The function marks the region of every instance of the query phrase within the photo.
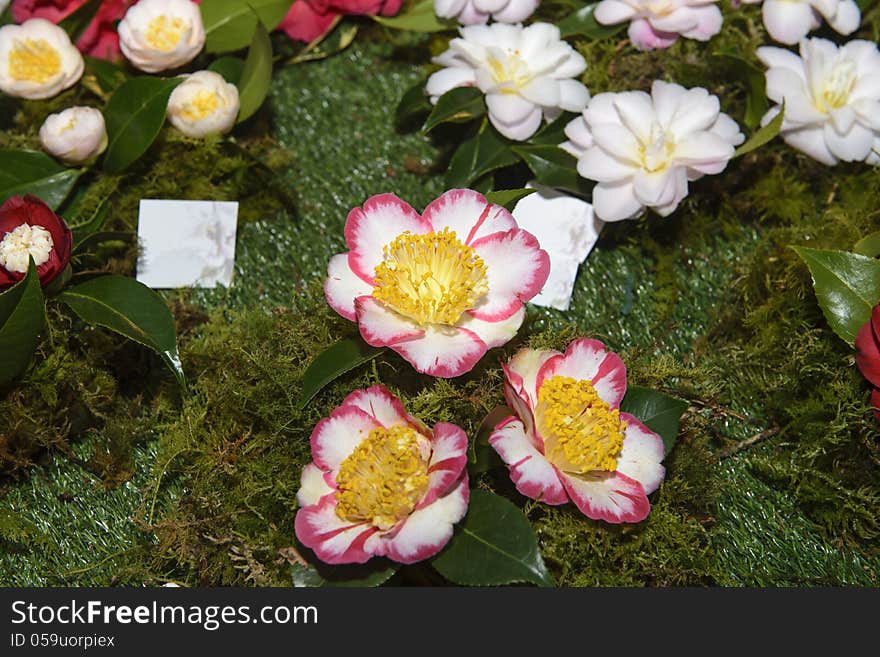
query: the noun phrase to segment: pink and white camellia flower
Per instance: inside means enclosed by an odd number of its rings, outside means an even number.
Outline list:
[[[598,181],[593,190],[594,212],[603,221],[616,221],[638,217],[648,206],[663,217],[671,214],[688,194],[688,183],[707,174],[717,174],[724,170],[739,144],[745,139],[734,119],[721,112],[718,98],[701,87],[691,89],[657,80],[652,84],[651,96],[641,91],[599,94],[593,98],[581,116],[574,119],[564,129],[569,140],[560,146],[578,157],[578,173],[585,178]]]
[[[861,21],[860,10],[855,0],[763,0],[762,9],[764,26],[773,40],[789,45],[795,45],[811,31],[820,27],[823,17],[832,29],[841,34],[848,35],[857,30]],[[762,0],[741,0],[745,4],[756,4],[762,2]]]
[[[472,190],[458,189],[448,191],[427,206],[422,216],[394,194],[375,195],[349,213],[345,227],[345,238],[350,251],[330,258],[325,286],[326,300],[340,315],[357,322],[363,339],[373,346],[388,346],[402,356],[419,372],[447,379],[470,371],[488,349],[504,345],[516,334],[526,314],[523,303],[539,293],[549,274],[549,258],[532,234],[519,228],[511,213]]]
[[[842,161],[863,161],[873,165],[880,165],[880,52],[874,41],[852,40],[840,47],[825,39],[813,38],[801,41],[800,57],[789,50],[773,47],[762,47],[757,50],[758,58],[769,67],[766,73],[768,98],[780,104],[769,110],[762,120],[764,125],[777,116],[783,102],[785,106],[780,135],[787,144],[820,162],[830,166]]]
[[[363,563],[375,556],[412,564],[437,554],[451,538],[454,524],[465,516],[469,498],[468,479],[466,471],[468,440],[464,431],[454,424],[437,423],[432,430],[406,412],[401,402],[381,385],[352,392],[331,414],[316,425],[311,436],[312,462],[304,467],[297,499],[300,507],[295,519],[295,532],[300,542],[315,551],[319,559],[330,564]]]
[[[595,9],[594,16],[599,23],[609,25],[630,21],[628,35],[634,47],[640,50],[650,50],[670,47],[681,36],[702,41],[707,41],[720,32],[723,20],[722,15],[718,7],[714,3],[718,0],[603,0]]]
[[[533,14],[540,4],[540,0],[434,0],[434,6],[436,15],[442,18],[455,19],[463,25],[484,24],[491,18],[496,22],[505,23],[520,23]]]
[[[561,505],[571,501],[588,517],[613,523],[636,523],[645,519],[651,510],[647,496],[657,489],[665,476],[663,440],[632,415],[620,412],[619,407],[626,391],[626,369],[620,358],[597,340],[579,339],[571,343],[565,351],[522,349],[504,367],[506,400],[514,413],[496,426],[488,441],[507,465],[517,490],[525,496],[553,505]]]

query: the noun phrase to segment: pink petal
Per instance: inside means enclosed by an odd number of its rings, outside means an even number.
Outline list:
[[[537,389],[539,390],[544,381],[556,376],[565,376],[580,380],[590,380],[599,396],[613,409],[618,407],[626,392],[626,367],[616,353],[606,351],[603,343],[593,339],[578,339],[569,344],[564,355],[555,356],[547,360],[539,371],[537,379]]]
[[[556,470],[543,454],[538,451],[526,433],[522,422],[511,417],[497,426],[488,441],[508,466],[511,478],[519,492],[528,497],[553,505],[565,504],[569,499]]]
[[[641,484],[620,472],[613,472],[578,477],[560,473],[562,483],[574,503],[583,514],[595,520],[603,520],[610,523],[636,523],[645,519],[650,511],[650,504]]]
[[[303,469],[301,476],[301,483],[299,491],[297,493],[297,500],[300,507],[310,506],[318,503],[325,495],[333,493],[334,489],[330,486],[325,478],[325,472],[313,463],[309,463]]]
[[[533,408],[525,397],[525,393],[521,391],[521,384],[517,385],[512,382],[511,377],[517,376],[510,372],[509,368],[502,364],[505,373],[504,394],[506,400],[510,408],[522,422],[528,435],[536,435],[536,429]]]
[[[551,358],[555,356],[563,356],[560,352],[553,350],[537,350],[525,348],[517,352],[508,363],[504,374],[509,375],[509,380],[518,387],[518,392],[528,400],[532,407],[537,406],[537,388],[538,374],[542,366]],[[515,384],[518,376],[520,383]]]
[[[338,406],[329,416],[319,421],[314,428],[310,439],[312,455],[315,465],[324,470],[334,472],[338,469],[340,465],[368,435],[371,430],[379,426],[375,419],[357,407],[351,406]]]
[[[355,308],[358,325],[361,335],[367,343],[373,346],[389,346],[395,343],[420,337],[425,333],[424,329],[420,329],[416,324],[394,311],[387,308],[371,296],[360,296],[355,301]]]
[[[370,294],[372,290],[372,286],[364,281],[354,273],[349,265],[349,253],[334,255],[330,260],[328,266],[328,274],[324,284],[324,292],[329,305],[342,316],[352,321],[356,321],[354,301],[357,297]]]
[[[461,328],[440,326],[428,327],[421,337],[389,345],[395,351],[408,361],[418,372],[441,378],[450,378],[462,375],[471,370],[487,351],[487,346],[474,332]]]
[[[466,312],[459,321],[457,325],[473,332],[490,348],[498,347],[507,343],[516,335],[525,317],[525,306],[520,306],[519,310],[514,312],[510,317],[499,321],[484,321],[473,316],[470,312]]]
[[[665,468],[661,465],[665,450],[662,438],[629,413],[621,413],[620,418],[627,423],[623,447],[617,461],[617,471],[640,483],[646,495],[650,494],[658,488],[665,475]]]
[[[377,532],[376,528],[366,523],[353,524],[342,519],[336,514],[336,501],[334,496],[324,496],[318,504],[301,508],[296,514],[294,528],[297,537],[302,544],[314,550],[319,559],[327,564],[366,563],[373,555],[364,548],[367,540]]]
[[[368,388],[354,391],[345,398],[340,406],[352,406],[360,409],[372,417],[377,423],[386,428],[400,425],[413,427],[420,431],[424,429],[422,423],[418,421],[407,413],[401,401],[396,397],[385,387],[381,385],[375,385]]]
[[[522,303],[529,300],[540,292],[550,273],[550,258],[546,251],[542,250],[536,238],[530,233],[521,229],[513,229],[503,233],[497,233],[475,241],[472,246],[484,261],[487,267],[489,290],[486,295],[471,313],[474,317],[487,321],[497,321],[508,318],[520,308]]]
[[[864,377],[874,386],[880,386],[880,343],[872,327],[872,320],[864,324],[857,334],[855,341],[855,358],[857,366]]]
[[[458,426],[448,423],[439,423],[434,426],[432,444],[433,450],[429,466],[429,481],[427,493],[418,504],[417,509],[426,507],[442,496],[447,494],[465,469],[467,462],[468,439],[466,433]]]
[[[426,207],[422,217],[437,233],[446,228],[455,232],[458,239],[468,245],[475,240],[495,233],[509,230],[517,227],[515,220],[507,210],[500,206],[488,203],[484,196],[474,191],[466,189],[454,189],[444,193]]]
[[[349,213],[344,230],[345,239],[350,250],[349,259],[352,270],[365,281],[372,284],[376,266],[383,260],[383,247],[393,241],[397,236],[406,231],[416,234],[430,233],[430,228],[415,211],[411,206],[393,194],[387,193],[370,197],[361,208],[355,208]]]

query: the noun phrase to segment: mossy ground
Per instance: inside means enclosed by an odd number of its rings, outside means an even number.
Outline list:
[[[337,380],[301,412],[296,407],[302,373],[313,354],[354,329],[326,307],[319,287],[329,256],[344,249],[341,229],[348,211],[372,194],[391,190],[420,208],[443,191],[442,164],[450,143],[395,129],[391,110],[403,91],[423,77],[412,43],[389,45],[385,33],[373,32],[338,57],[278,71],[268,106],[247,128],[237,144],[220,141],[199,144],[165,133],[146,164],[119,178],[97,176],[84,208],[110,193],[112,222],[133,227],[139,197],[241,199],[235,285],[227,290],[169,293],[181,337],[183,359],[194,393],[182,400],[159,361],[141,349],[80,325],[56,308],[50,312],[52,330],[31,372],[0,400],[0,461],[6,474],[0,499],[0,582],[11,585],[145,583],[289,585],[297,485],[312,426],[352,389],[382,381],[426,422],[457,421],[473,439],[484,415],[501,401],[499,361],[525,342],[560,348],[577,335],[597,336],[623,355],[633,383],[662,389],[691,402],[648,521],[634,527],[613,527],[586,519],[570,507],[553,508],[528,502],[515,492],[502,468],[479,475],[473,481],[521,503],[535,527],[546,561],[562,585],[775,585],[880,584],[880,450],[866,386],[853,366],[852,350],[830,332],[812,294],[809,275],[789,244],[846,249],[867,232],[880,229],[880,174],[860,165],[827,169],[776,142],[732,164],[723,175],[700,180],[675,216],[609,225],[578,276],[572,308],[566,313],[532,307],[519,339],[484,359],[472,374],[449,382],[420,377],[395,355],[385,355]],[[708,45],[682,41],[664,53],[638,54],[619,40],[578,44],[591,64],[585,79],[592,91],[645,88],[655,76],[706,87],[721,96],[723,109],[741,120],[745,95],[733,76],[706,53],[730,47],[747,57],[764,41],[754,6],[740,15],[728,10],[724,32]],[[48,107],[29,103],[1,137],[4,144],[36,147],[34,122]],[[403,569],[394,583],[433,582],[437,577],[421,567]],[[110,267],[130,270],[134,252],[117,253]],[[861,35],[877,38],[876,9]]]

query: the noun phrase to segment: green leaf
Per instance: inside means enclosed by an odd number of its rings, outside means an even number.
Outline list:
[[[399,126],[420,115],[429,113],[432,107],[425,92],[426,80],[423,79],[411,87],[405,92],[396,109],[396,121]]]
[[[137,233],[129,231],[110,231],[102,232],[98,231],[90,234],[75,242],[72,251],[72,255],[76,255],[89,250],[94,247],[107,242],[130,242],[137,239]]]
[[[611,25],[602,25],[595,19],[594,12],[599,3],[595,2],[578,9],[563,19],[557,24],[563,38],[576,35],[584,36],[593,40],[605,39],[621,31],[626,27],[627,23],[622,23]]]
[[[539,551],[537,541],[530,522],[514,504],[498,495],[475,488],[471,492],[467,515],[458,526],[452,539],[444,550],[431,563],[438,572],[452,582],[462,585],[490,586],[524,582],[529,582],[541,586],[554,586],[555,582],[546,567]]]
[[[233,56],[225,56],[217,59],[208,66],[208,70],[214,71],[219,74],[229,83],[237,86],[240,81],[245,61],[241,58]]]
[[[776,117],[766,125],[755,131],[749,139],[736,150],[733,157],[736,158],[746,154],[757,149],[770,141],[779,134],[783,122],[785,109],[784,104],[780,108],[780,110]]]
[[[224,53],[242,49],[252,42],[259,21],[270,32],[277,27],[293,3],[293,0],[203,0],[200,6],[206,37],[205,50],[209,53]]]
[[[342,16],[338,16],[327,31],[308,44],[301,52],[288,60],[287,64],[294,64],[325,59],[346,49],[354,40],[358,32],[358,24],[348,24],[342,21]]]
[[[493,409],[484,419],[478,429],[477,434],[471,446],[469,455],[468,470],[471,474],[479,474],[503,466],[503,462],[488,441],[495,427],[499,422],[514,414],[507,406],[501,405]]]
[[[7,2],[4,10],[0,14],[0,26],[10,24],[14,24],[15,22],[12,16],[11,8],[12,2]]]
[[[858,254],[874,258],[880,256],[880,231],[876,231],[864,237],[857,242],[854,247],[854,251]]]
[[[91,234],[96,233],[101,230],[106,222],[108,213],[107,198],[104,198],[88,220],[82,223],[75,225],[69,224],[73,234],[74,246],[74,250],[76,250],[76,246]]]
[[[483,116],[486,112],[486,107],[482,91],[473,87],[456,87],[447,92],[440,97],[427,119],[422,129],[425,133],[429,132],[438,125],[449,122],[458,123],[466,122]]]
[[[164,123],[169,96],[175,87],[183,81],[179,78],[166,79],[150,76],[132,78],[123,83],[112,95],[103,111],[109,140],[103,163],[104,170],[110,173],[119,173],[140,158],[153,143]]]
[[[301,395],[296,407],[301,411],[315,395],[325,386],[343,374],[371,360],[380,354],[384,349],[369,346],[359,337],[342,339],[315,357],[303,374]]]
[[[629,386],[619,409],[634,416],[663,439],[666,455],[672,450],[678,435],[680,418],[688,407],[688,402],[651,389],[635,386]]]
[[[237,122],[243,122],[255,113],[263,103],[267,95],[272,77],[272,48],[268,30],[260,23],[254,34],[241,74],[239,88],[240,109]]]
[[[515,164],[517,160],[510,146],[485,120],[475,136],[461,144],[451,160],[447,171],[446,180],[446,188],[468,187],[476,180],[497,169]]]
[[[564,112],[550,123],[543,126],[533,137],[528,140],[529,144],[552,145],[557,146],[568,139],[563,131],[570,121],[578,115],[570,112]]]
[[[591,194],[592,185],[577,173],[577,159],[569,153],[556,146],[550,145],[541,145],[527,146],[513,147],[514,152],[527,164],[534,174],[537,182],[547,186],[572,192],[580,196],[587,196]]]
[[[499,205],[511,212],[513,211],[519,200],[533,193],[538,190],[532,188],[526,189],[497,190],[490,192],[486,195],[487,200],[492,203]]]
[[[853,345],[858,331],[870,319],[872,308],[880,302],[880,262],[872,258],[854,253],[792,246],[792,248],[806,263],[812,275],[814,289],[820,306],[832,330],[847,343]]]
[[[723,49],[712,54],[717,57],[727,60],[731,65],[733,72],[742,79],[746,89],[746,106],[744,122],[747,127],[752,128],[758,125],[769,107],[765,91],[765,75],[762,70],[744,58],[733,49]]]
[[[36,266],[31,257],[28,270],[24,278],[12,287],[0,293],[0,366],[0,385],[8,383],[26,370],[36,350],[40,333],[45,323],[45,306]]]
[[[381,586],[397,572],[399,565],[384,558],[374,558],[363,564],[328,565],[322,562],[315,556],[312,550],[299,546],[298,551],[301,555],[305,563],[294,563],[291,568],[292,578],[294,587],[349,587],[364,588]]]
[[[102,3],[102,0],[87,0],[87,1],[61,21],[58,25],[67,33],[71,41],[75,43],[82,35],[97,13]]]
[[[377,15],[371,16],[375,21],[389,28],[408,31],[426,33],[452,30],[458,27],[457,23],[448,19],[439,18],[435,13],[434,0],[422,0],[413,5],[411,9],[394,17],[386,17]]]
[[[69,194],[83,171],[79,169],[69,169],[59,164],[46,154],[37,151],[17,150],[0,150],[0,203],[15,195],[32,194],[42,199],[53,211],[58,209]]]
[[[182,388],[186,389],[186,381],[179,357],[174,320],[166,304],[156,292],[132,278],[114,275],[108,275],[94,278],[67,288],[57,297],[65,303],[86,323],[105,327],[153,350],[159,355],[174,375]]]
[[[85,56],[85,72],[83,78],[84,84],[101,97],[111,94],[131,77],[124,70],[109,62],[89,56]]]

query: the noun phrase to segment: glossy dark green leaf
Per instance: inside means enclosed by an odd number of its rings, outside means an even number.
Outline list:
[[[397,572],[399,565],[389,560],[381,558],[374,558],[363,564],[355,564],[333,565],[326,564],[317,559],[312,551],[299,545],[297,549],[306,563],[296,563],[291,566],[292,579],[294,587],[343,587],[370,588],[382,585]]]
[[[268,32],[263,25],[259,24],[256,29],[241,74],[240,81],[238,85],[240,104],[240,109],[237,121],[242,123],[256,112],[264,102],[268,92],[272,77],[272,47]]]
[[[303,409],[314,396],[325,386],[343,374],[371,360],[380,354],[384,349],[370,346],[357,336],[341,340],[316,356],[310,364],[303,375],[301,396],[297,404],[298,409]]]
[[[5,8],[0,14],[0,26],[10,24],[14,24],[15,22],[12,16],[11,9],[11,2],[7,2]]]
[[[217,59],[210,64],[207,69],[218,73],[228,82],[234,85],[238,85],[241,78],[244,65],[244,59],[232,56],[225,56]]]
[[[88,218],[80,223],[76,224],[69,224],[73,234],[74,243],[74,247],[90,235],[101,231],[107,219],[108,213],[107,199],[105,198]]]
[[[813,249],[805,247],[792,247],[808,266],[812,276],[814,289],[820,306],[832,330],[845,341],[852,345],[859,330],[870,319],[872,308],[880,302],[880,262],[873,258],[849,252]]]
[[[765,76],[764,71],[745,59],[738,53],[732,49],[725,49],[713,53],[717,57],[722,58],[730,64],[732,70],[742,81],[746,90],[746,108],[744,118],[744,124],[751,129],[760,124],[761,119],[769,108],[769,104],[765,91]]]
[[[68,34],[72,42],[76,42],[84,32],[96,14],[102,3],[102,0],[88,0],[57,24]]]
[[[151,349],[159,355],[174,375],[181,387],[185,389],[186,382],[179,357],[175,324],[167,305],[156,292],[132,278],[114,275],[97,277],[67,288],[57,297],[69,306],[86,323],[107,328]]]
[[[635,386],[629,386],[620,407],[620,411],[629,413],[634,416],[650,429],[661,436],[664,442],[665,454],[669,454],[674,445],[678,435],[680,418],[688,407],[688,402],[651,389]]]
[[[154,142],[165,120],[168,99],[172,91],[183,80],[179,78],[167,79],[149,76],[130,78],[116,89],[103,111],[109,140],[103,163],[104,170],[110,173],[119,173],[142,156]]]
[[[538,182],[547,186],[572,192],[580,196],[589,196],[592,188],[592,183],[588,182],[577,173],[577,162],[574,156],[556,146],[550,145],[540,145],[528,146],[514,146],[513,151],[529,166]]]
[[[457,22],[437,17],[434,7],[434,0],[421,0],[413,5],[409,10],[392,17],[386,17],[377,15],[371,16],[375,21],[389,28],[414,32],[430,33],[456,29]]]
[[[88,85],[91,81],[98,88],[88,87],[102,97],[111,94],[131,77],[126,71],[111,63],[100,59],[89,56],[85,56],[85,70],[83,78],[83,82]]]
[[[529,144],[543,145],[552,145],[557,146],[567,140],[564,130],[568,123],[578,115],[570,112],[565,112],[550,123],[545,125],[532,137],[528,141]]]
[[[77,255],[88,251],[101,244],[109,242],[131,242],[137,239],[137,234],[130,231],[96,231],[75,242],[72,251],[72,255]]]
[[[239,50],[246,47],[252,42],[259,20],[270,32],[275,29],[284,17],[294,0],[203,0],[200,6],[206,37],[205,50],[209,53],[221,53]]]
[[[12,287],[0,293],[0,371],[0,385],[8,383],[25,371],[29,365],[38,344],[39,335],[45,324],[45,304],[36,268],[31,258],[28,271],[24,278]]]
[[[475,136],[461,144],[451,160],[446,177],[446,188],[469,187],[475,181],[496,170],[517,163],[517,158],[510,146],[485,120],[479,131]]]
[[[15,195],[32,194],[40,198],[55,211],[67,197],[82,173],[82,169],[70,169],[63,166],[42,152],[21,150],[0,150],[0,203]]]
[[[564,18],[557,24],[563,38],[576,35],[586,37],[592,40],[604,39],[622,31],[628,25],[624,22],[612,25],[602,25],[595,19],[594,12],[599,3],[595,2],[578,9]]]
[[[861,255],[874,258],[880,256],[880,231],[877,231],[865,236],[854,245],[854,252]]]
[[[555,582],[544,564],[531,523],[516,506],[504,498],[483,490],[475,489],[471,491],[467,515],[456,528],[454,536],[446,547],[432,562],[435,569],[454,584],[476,586],[490,586],[526,582],[533,583],[539,586],[554,586]]]
[[[478,429],[477,434],[470,448],[468,464],[468,471],[474,475],[504,466],[503,462],[488,441],[495,427],[499,422],[513,414],[507,406],[502,405],[495,408],[485,417]]]
[[[499,205],[512,212],[517,204],[519,200],[533,193],[538,190],[532,188],[528,189],[495,190],[486,194],[486,197],[489,202]]]
[[[735,151],[734,158],[739,157],[753,151],[769,142],[779,134],[783,122],[785,109],[783,105],[776,117],[766,125],[754,132],[750,138]]]
[[[483,94],[480,90],[473,87],[457,87],[447,92],[440,97],[424,124],[423,129],[426,133],[442,123],[460,123],[470,121],[486,114],[486,107]]]
[[[429,113],[432,107],[425,92],[426,80],[421,80],[406,91],[400,101],[396,109],[396,120],[398,125],[403,124],[420,115]]]

